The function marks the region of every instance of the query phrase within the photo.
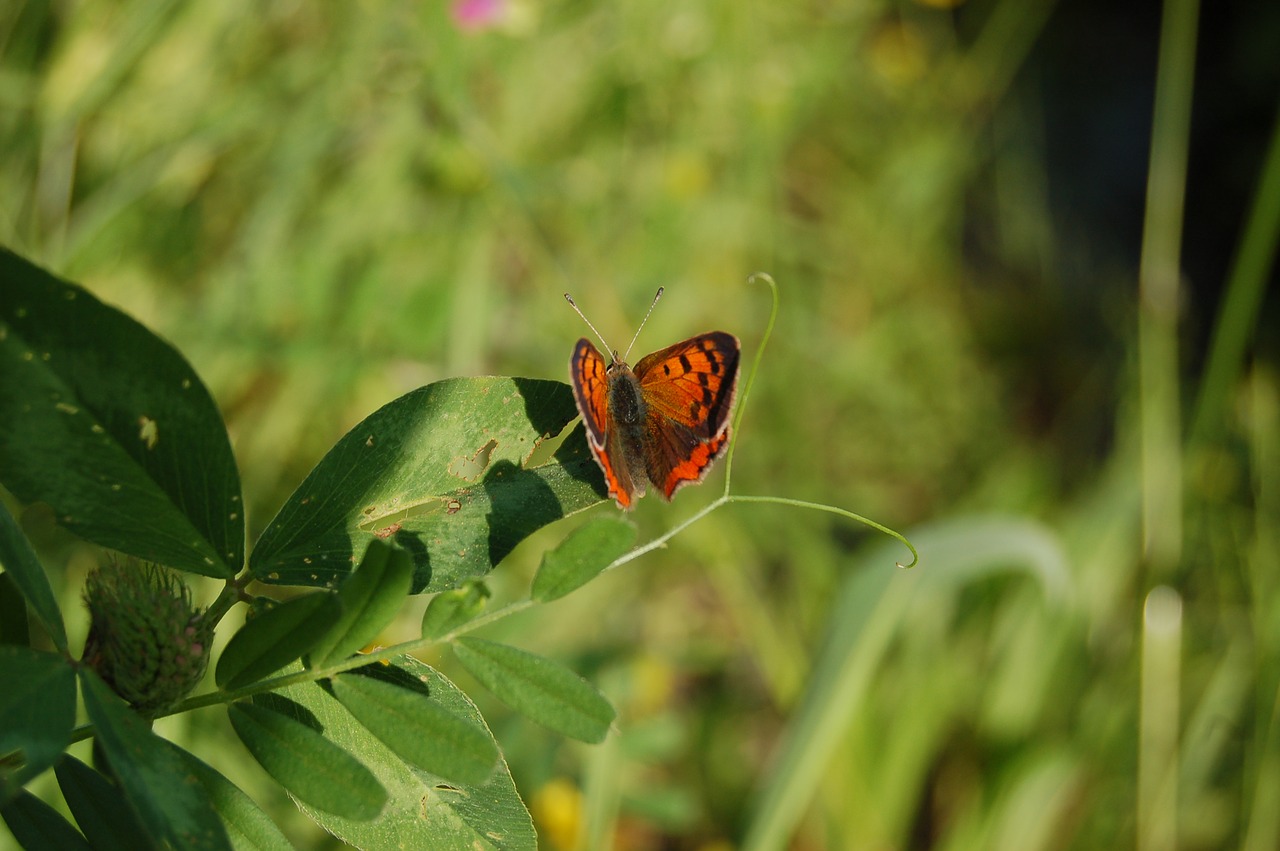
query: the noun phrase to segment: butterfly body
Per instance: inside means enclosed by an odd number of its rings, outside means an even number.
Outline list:
[[[683,485],[699,482],[728,444],[730,416],[735,395],[740,348],[736,336],[718,331],[699,335],[642,358],[633,369],[614,354],[609,364],[589,340],[580,338],[569,363],[574,394],[586,428],[588,443],[604,475],[610,494],[621,508],[630,509],[651,483],[667,501]]]
[[[615,359],[606,372],[608,391],[608,409],[610,418],[606,427],[606,440],[612,436],[612,450],[609,455],[624,467],[625,479],[633,483],[629,486],[640,495],[644,494],[647,471],[644,463],[645,423],[648,411],[639,382],[631,368],[617,359],[615,352]]]

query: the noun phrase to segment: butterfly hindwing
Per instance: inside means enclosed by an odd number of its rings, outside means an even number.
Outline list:
[[[700,482],[728,442],[729,430],[728,426],[709,439],[702,438],[689,427],[664,417],[651,408],[646,429],[651,438],[645,442],[645,465],[647,476],[667,500],[683,485]]]
[[[634,478],[632,472],[633,465],[624,446],[624,441],[620,430],[614,429],[607,434],[606,440],[607,444],[605,450],[594,452],[604,474],[610,496],[614,498],[619,507],[628,510],[634,507],[635,499],[645,494],[646,486],[642,473],[637,472],[638,478]]]

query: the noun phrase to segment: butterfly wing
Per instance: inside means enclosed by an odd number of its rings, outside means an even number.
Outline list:
[[[624,448],[621,434],[618,429],[611,429],[606,436],[606,446],[598,450],[593,444],[592,450],[603,473],[608,487],[609,494],[621,509],[628,510],[633,508],[637,498],[644,495],[646,488],[643,478],[637,482],[633,477],[633,472]]]
[[[649,438],[645,444],[645,466],[648,477],[668,502],[680,487],[700,482],[727,445],[729,434],[728,426],[720,433],[708,440],[700,438],[688,427],[670,420],[659,423],[656,415],[650,414]]]
[[[576,403],[584,422],[592,448],[604,446],[608,414],[608,384],[607,367],[602,355],[587,338],[581,338],[575,346],[570,363],[570,376]]]
[[[724,332],[709,332],[645,356],[634,369],[648,410],[645,425],[645,465],[648,477],[668,500],[680,486],[700,481],[728,443],[730,414],[735,396],[741,345],[735,336]]]
[[[624,509],[632,507],[635,486],[626,463],[617,430],[609,428],[608,408],[609,388],[608,369],[603,357],[589,340],[582,337],[575,346],[570,363],[570,377],[576,403],[583,420],[590,449],[602,471],[611,496]]]

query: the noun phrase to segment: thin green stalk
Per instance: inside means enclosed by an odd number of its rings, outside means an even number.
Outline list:
[[[826,768],[847,732],[852,714],[865,698],[877,669],[901,623],[902,613],[915,581],[907,585],[894,582],[892,573],[885,571],[863,571],[849,575],[833,605],[826,639],[807,679],[801,701],[790,713],[768,774],[761,781],[759,794],[752,800],[746,832],[740,846],[745,851],[771,851],[789,847],[799,822],[812,803]]]
[[[1274,519],[1280,516],[1280,391],[1275,374],[1259,368],[1247,383],[1250,392],[1248,414],[1253,504],[1253,539],[1247,546],[1250,607],[1252,611],[1250,637],[1254,644],[1256,717],[1242,779],[1243,796],[1241,820],[1245,827],[1241,844],[1242,851],[1260,851],[1280,847],[1280,811],[1274,804],[1280,797],[1280,673],[1275,660],[1280,659],[1280,638],[1274,626],[1276,613],[1280,607],[1280,533]]]
[[[728,502],[732,498],[722,495],[683,521],[647,543],[630,551],[607,565],[602,572],[614,569],[654,550],[664,547],[669,540],[693,524]]]
[[[1183,602],[1177,592],[1166,586],[1159,586],[1148,593],[1144,608],[1141,656],[1141,693],[1138,758],[1137,848],[1141,851],[1173,851],[1177,846],[1178,821],[1179,725],[1181,646],[1183,639]]]
[[[1159,53],[1143,237],[1139,273],[1139,378],[1142,457],[1143,550],[1156,579],[1172,570],[1180,558],[1182,542],[1182,477],[1178,374],[1177,317],[1187,154],[1193,82],[1198,0],[1166,0]]]
[[[1242,238],[1228,275],[1226,293],[1215,324],[1207,361],[1194,413],[1191,437],[1193,444],[1205,440],[1220,424],[1228,404],[1228,396],[1238,383],[1248,344],[1256,329],[1259,310],[1280,242],[1280,109],[1278,109],[1270,144]]]
[[[916,549],[905,536],[890,528],[859,514],[834,506],[783,497],[756,495],[734,495],[727,498],[728,502],[741,503],[770,503],[831,513],[863,524],[894,538],[904,545],[912,554],[912,561],[905,565],[900,562],[895,563],[897,567],[907,569],[914,567],[919,561],[919,555]]]
[[[583,817],[575,847],[579,851],[587,851],[610,847],[612,836],[615,830],[622,798],[622,771],[623,763],[620,736],[611,735],[598,745],[592,747],[587,762],[583,799],[584,803]]]
[[[740,433],[740,428],[752,387],[760,367],[765,349],[771,337],[779,309],[780,300],[777,284],[768,273],[758,272],[753,274],[747,279],[750,284],[761,280],[771,288],[772,304],[767,323],[744,384],[741,398],[738,402],[732,426],[732,433],[725,463],[726,470],[724,489],[724,495],[728,495],[730,491],[734,454]]]
[[[205,612],[204,617],[215,627],[235,603],[240,600],[244,599],[243,584],[234,580],[228,580],[216,599]],[[248,581],[250,577],[246,574],[244,581]]]
[[[1280,692],[1276,692],[1270,711],[1263,723],[1267,731],[1255,747],[1258,766],[1250,798],[1247,802],[1248,817],[1241,847],[1246,851],[1263,851],[1276,848],[1280,838],[1280,814],[1274,805],[1280,794],[1280,727]]]
[[[466,623],[440,638],[418,638],[365,654],[358,654],[331,665],[294,672],[265,679],[239,689],[214,691],[189,698],[156,717],[160,718],[210,706],[228,703],[258,694],[270,692],[289,686],[322,680],[338,674],[383,661],[390,661],[400,656],[419,653],[433,646],[445,644],[460,636],[535,605],[532,599],[524,598]],[[74,729],[71,742],[80,741],[92,734],[93,726],[86,724]]]

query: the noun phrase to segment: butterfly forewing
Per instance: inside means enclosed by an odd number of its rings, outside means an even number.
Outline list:
[[[647,404],[667,418],[691,428],[703,441],[719,434],[727,425],[735,393],[740,349],[737,338],[725,332],[711,332],[699,335],[646,356],[636,365],[635,373],[639,381]]]
[[[571,358],[570,371],[575,398],[594,449],[605,445],[605,436],[607,421],[608,381],[606,364],[601,354],[588,339],[582,338],[577,343]]]
[[[607,368],[603,357],[589,340],[583,338],[578,341],[571,358],[570,371],[574,395],[588,438],[588,445],[603,473],[609,493],[623,509],[633,506],[635,488],[616,429],[608,428],[608,394],[609,382]]]

